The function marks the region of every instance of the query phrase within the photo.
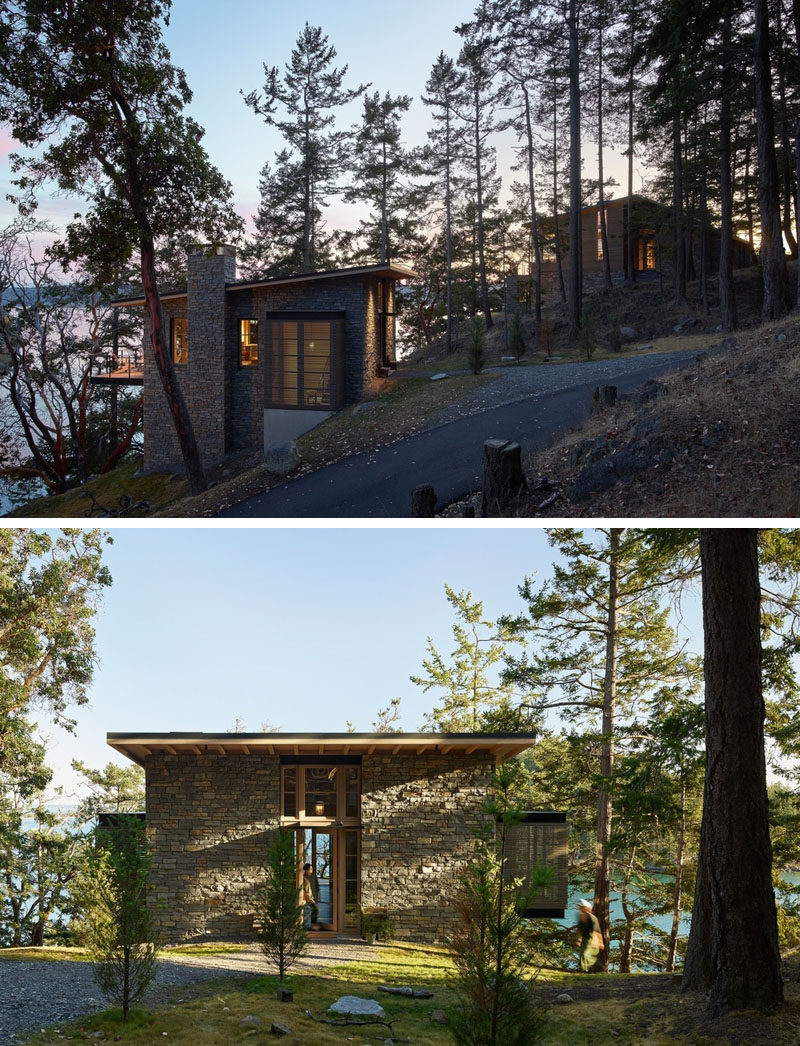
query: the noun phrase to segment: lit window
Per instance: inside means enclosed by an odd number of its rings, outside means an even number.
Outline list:
[[[239,324],[239,365],[243,367],[258,366],[258,321],[254,319],[240,319]]]
[[[601,212],[598,208],[597,217],[597,259],[599,260],[603,259],[603,250],[602,227]]]
[[[188,322],[186,318],[173,318],[171,322],[171,338],[172,358],[174,364],[181,365],[188,364]]]
[[[361,787],[361,774],[359,766],[305,765],[282,766],[282,817],[287,820],[310,819],[341,820],[352,823],[358,820],[360,809]]]

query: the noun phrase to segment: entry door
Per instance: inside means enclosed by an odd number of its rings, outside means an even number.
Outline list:
[[[335,834],[330,830],[311,828],[304,828],[303,832],[304,852],[303,863],[312,863],[312,872],[316,878],[318,914],[318,925],[321,930],[334,931],[338,930],[338,901],[337,864],[335,848]]]

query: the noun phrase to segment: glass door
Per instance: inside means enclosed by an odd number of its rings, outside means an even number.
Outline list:
[[[316,904],[316,912],[312,911],[312,930],[337,931],[336,863],[333,832],[329,830],[312,828],[301,829],[303,840],[303,865],[311,864],[311,885]]]

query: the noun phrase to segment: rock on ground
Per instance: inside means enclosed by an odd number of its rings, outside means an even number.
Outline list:
[[[378,1002],[353,996],[345,996],[340,998],[328,1008],[328,1012],[341,1015],[369,1016],[384,1019],[385,1012]]]

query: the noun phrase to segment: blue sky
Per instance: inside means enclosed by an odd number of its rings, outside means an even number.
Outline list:
[[[278,132],[265,126],[244,104],[240,92],[263,86],[263,65],[283,67],[305,22],[321,26],[338,53],[337,65],[349,65],[348,85],[371,82],[373,91],[412,94],[414,101],[403,125],[406,144],[423,144],[430,124],[429,113],[420,100],[433,63],[441,50],[456,58],[463,42],[452,29],[472,16],[473,0],[407,0],[401,5],[379,5],[353,0],[340,0],[334,5],[322,0],[305,0],[289,5],[261,0],[173,0],[172,17],[164,36],[175,63],[185,69],[194,97],[188,112],[206,129],[205,144],[212,160],[233,184],[237,210],[248,219],[257,208],[259,170],[282,145]],[[8,153],[13,145],[0,127],[0,222],[6,223],[14,214],[4,195],[11,189]],[[62,225],[75,213],[77,200],[60,198],[41,201],[40,216]],[[334,201],[326,218],[331,226],[356,227],[355,209]],[[499,164],[506,176],[512,160],[510,136],[500,139]],[[607,172],[624,179],[624,160],[611,150],[606,157]],[[344,111],[340,127],[360,121],[361,102],[355,102]],[[587,135],[585,150],[585,176],[591,176],[597,161]],[[641,179],[638,175],[634,186],[639,189]]]
[[[51,761],[57,772],[56,783],[73,786],[69,760],[79,757],[93,767],[124,760],[104,744],[107,731],[227,731],[240,715],[249,730],[258,731],[265,720],[284,730],[338,731],[351,719],[356,729],[369,731],[378,709],[400,696],[403,729],[418,730],[433,700],[408,680],[420,668],[429,634],[443,653],[451,650],[452,616],[444,595],[444,582],[482,599],[489,618],[523,608],[516,589],[527,573],[545,579],[553,556],[542,529],[363,529],[350,527],[338,529],[199,529],[117,529],[106,558],[114,579],[96,621],[99,665],[91,691],[91,708],[78,710],[75,737],[50,727]]]

